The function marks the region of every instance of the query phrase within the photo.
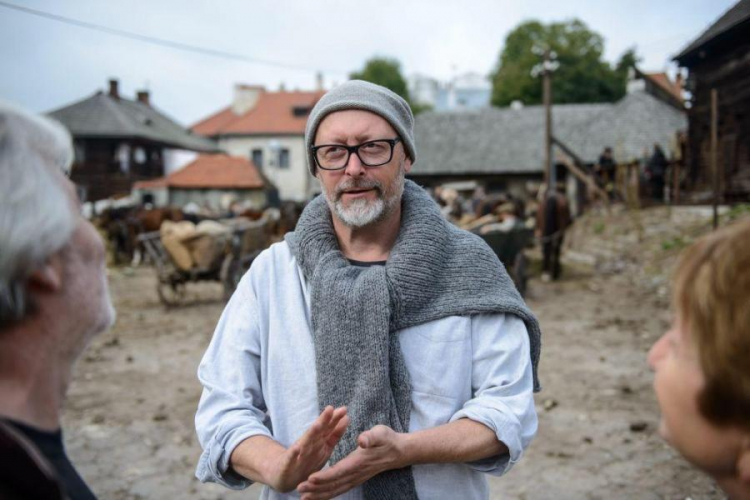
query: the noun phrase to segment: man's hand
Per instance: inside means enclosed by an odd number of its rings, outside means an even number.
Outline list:
[[[411,465],[434,463],[462,463],[471,462],[508,453],[508,447],[496,437],[495,432],[483,424],[466,418],[462,418],[453,422],[436,427],[411,433],[397,433],[387,426],[379,425],[361,434],[358,439],[358,448],[331,468],[314,473],[296,489],[302,494],[302,500],[316,500],[329,499],[348,491],[383,471],[402,468]]]
[[[248,478],[265,483],[278,492],[289,492],[313,473],[320,470],[330,457],[334,448],[344,433],[349,423],[345,406],[335,409],[331,406],[327,406],[302,437],[287,449],[263,436],[264,443],[250,443],[254,438],[248,439],[235,449],[230,460],[233,468],[238,472]]]
[[[318,500],[329,499],[342,494],[358,486],[383,471],[405,467],[407,463],[402,442],[402,435],[383,425],[378,425],[369,430],[362,433],[358,438],[358,448],[346,457],[333,466],[325,470],[314,473],[306,481],[299,485],[297,489],[302,495],[302,500]]]

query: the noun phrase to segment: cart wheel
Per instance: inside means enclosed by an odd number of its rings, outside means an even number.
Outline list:
[[[526,292],[528,275],[527,277],[527,262],[523,252],[519,252],[514,260],[512,272],[512,277],[518,291],[523,298]]]
[[[160,300],[166,308],[177,306],[183,299],[185,294],[185,287],[183,283],[173,282],[174,281],[167,282],[163,282],[160,280],[157,284],[157,292]]]

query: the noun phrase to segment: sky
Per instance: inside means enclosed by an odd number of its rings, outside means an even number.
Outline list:
[[[0,98],[38,112],[52,111],[106,89],[109,78],[118,78],[121,96],[133,98],[138,90],[149,89],[153,105],[187,127],[230,104],[235,83],[260,84],[271,90],[314,90],[317,71],[323,72],[325,88],[344,81],[350,72],[362,69],[366,60],[376,55],[399,59],[405,76],[420,74],[446,81],[465,72],[489,74],[495,66],[506,35],[521,22],[534,19],[547,23],[578,18],[605,38],[604,60],[614,63],[625,50],[635,46],[644,71],[676,71],[676,65],[670,60],[734,4],[736,0],[525,0],[191,0],[0,0]],[[8,8],[8,3],[104,27],[241,56],[235,58],[196,53],[80,27]]]

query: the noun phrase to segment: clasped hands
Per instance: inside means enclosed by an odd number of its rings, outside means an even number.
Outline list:
[[[358,446],[353,452],[330,468],[321,470],[329,459],[336,445],[343,435],[350,421],[345,407],[335,409],[329,405],[299,440],[268,462],[268,484],[277,491],[286,492],[296,489],[302,496],[302,500],[318,500],[329,499],[346,492],[385,470],[400,468],[406,466],[402,435],[383,425],[378,425],[358,436]]]

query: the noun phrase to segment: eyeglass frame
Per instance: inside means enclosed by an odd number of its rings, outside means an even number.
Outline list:
[[[368,167],[379,167],[387,164],[392,161],[395,148],[395,145],[400,142],[403,142],[400,137],[398,137],[391,139],[377,139],[364,142],[354,146],[349,146],[341,144],[325,144],[309,147],[317,167],[327,171],[338,171],[346,168],[351,158],[351,154],[354,153],[362,164]],[[359,148],[363,146],[376,142],[387,142],[391,146],[389,158],[385,162],[374,165],[369,164],[364,161],[359,154]],[[329,168],[321,166],[319,159],[317,157],[317,151],[324,147],[329,147],[331,146],[341,147],[347,151],[347,155],[346,160],[342,166],[337,168]]]

